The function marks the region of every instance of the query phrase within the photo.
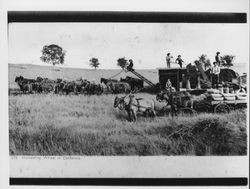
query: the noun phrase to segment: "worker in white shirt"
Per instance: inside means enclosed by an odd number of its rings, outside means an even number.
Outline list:
[[[218,85],[219,79],[220,69],[217,62],[212,63],[214,64],[211,70],[212,80],[212,88],[217,88],[218,90]]]

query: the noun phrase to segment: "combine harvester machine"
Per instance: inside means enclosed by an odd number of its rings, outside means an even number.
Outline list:
[[[195,64],[199,72],[200,72],[203,79],[203,83],[206,83],[206,85],[211,86],[211,82],[208,78],[200,62],[196,61],[195,60]]]

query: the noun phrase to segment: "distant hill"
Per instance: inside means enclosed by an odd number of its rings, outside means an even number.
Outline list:
[[[46,77],[51,79],[62,78],[68,80],[74,80],[82,77],[84,79],[90,80],[94,80],[99,83],[101,77],[108,78],[109,78],[115,75],[121,71],[121,69],[98,69],[96,70],[92,69],[70,68],[55,67],[49,66],[44,66],[28,64],[9,64],[9,88],[16,88],[18,87],[14,80],[16,76],[20,76],[21,75],[27,78],[32,78],[34,79],[38,77],[38,76],[42,77]],[[142,75],[154,83],[157,83],[159,79],[158,77],[158,73],[156,69],[151,69],[153,70],[135,70],[137,71]],[[120,74],[113,78],[116,79],[120,79],[120,77],[124,77],[128,76],[137,77],[130,73],[129,72],[125,73],[124,71]]]
[[[16,76],[20,76],[21,75],[27,78],[32,78],[34,79],[38,77],[38,76],[42,77],[46,77],[51,79],[62,78],[68,80],[74,80],[82,77],[84,79],[90,80],[94,80],[99,83],[101,77],[108,78],[109,78],[115,75],[121,71],[121,69],[99,69],[95,70],[93,69],[71,68],[60,67],[54,66],[56,67],[46,65],[22,64],[9,64],[9,88],[17,88],[18,86],[17,85],[14,81]],[[145,77],[154,83],[155,83],[159,82],[159,78],[157,69],[147,69],[143,70],[135,70]],[[243,64],[238,64],[238,68],[236,65],[230,68],[234,70],[240,74],[241,75],[243,72],[247,72],[247,69],[239,69],[242,68]],[[114,79],[120,79],[121,76],[123,78],[127,76],[136,77],[132,73],[128,72],[126,73],[123,71],[122,73],[114,77]],[[239,73],[238,70],[242,70]]]

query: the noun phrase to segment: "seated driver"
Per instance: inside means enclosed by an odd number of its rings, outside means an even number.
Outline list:
[[[134,71],[133,66],[133,60],[131,58],[129,61],[129,65],[127,66],[127,70],[130,71]]]

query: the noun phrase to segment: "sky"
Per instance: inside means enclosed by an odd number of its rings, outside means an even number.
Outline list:
[[[41,51],[44,45],[56,44],[62,47],[66,52],[64,67],[68,67],[89,68],[89,61],[93,56],[99,59],[101,69],[118,69],[117,63],[117,59],[123,57],[127,59],[133,59],[135,68],[138,69],[149,69],[162,67],[166,67],[165,55],[170,52],[175,59],[180,54],[185,62],[188,63],[198,59],[201,54],[206,54],[213,63],[216,52],[220,51],[222,55],[228,54],[235,55],[235,63],[236,67],[240,72],[244,72],[248,65],[249,59],[249,47],[248,28],[247,24],[220,24],[198,23],[9,23],[9,63],[20,64],[18,63],[45,65],[40,59],[41,55]]]

